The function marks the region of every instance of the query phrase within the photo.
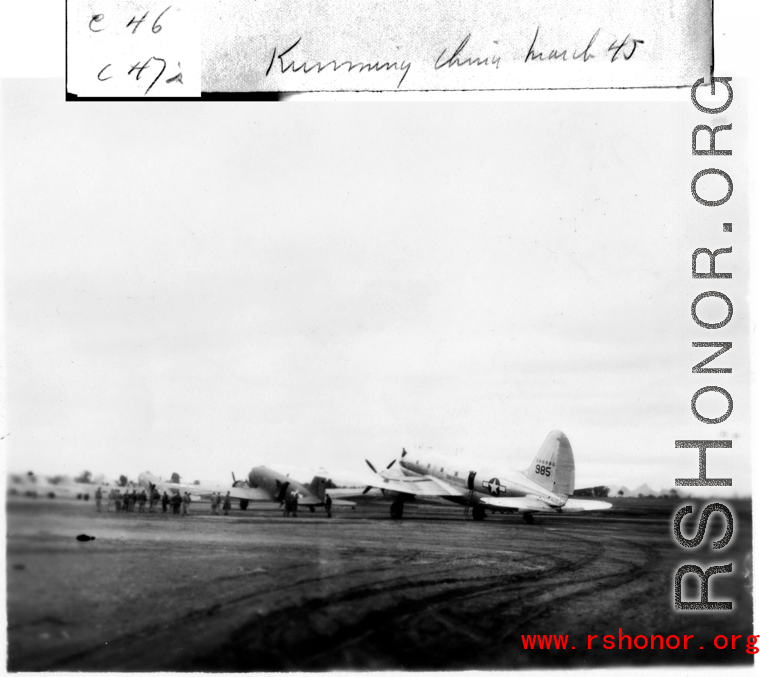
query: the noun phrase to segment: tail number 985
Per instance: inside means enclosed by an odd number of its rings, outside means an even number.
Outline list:
[[[535,469],[536,474],[538,474],[543,475],[548,477],[551,476],[551,468],[546,466],[540,465],[536,465],[536,471]]]

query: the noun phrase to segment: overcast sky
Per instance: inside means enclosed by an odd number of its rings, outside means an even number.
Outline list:
[[[675,439],[733,437],[734,450],[708,452],[708,476],[734,477],[733,491],[749,492],[749,420],[746,221],[740,176],[730,205],[710,211],[692,200],[688,184],[705,159],[690,157],[690,129],[702,120],[689,104],[613,103],[426,105],[63,103],[60,82],[7,82],[3,99],[7,429],[8,468],[43,473],[155,474],[222,480],[268,461],[359,472],[366,457],[377,465],[389,462],[405,445],[446,448],[473,465],[526,468],[549,430],[561,428],[573,443],[578,486],[605,483],[671,488],[675,477],[697,476],[697,451],[673,449]],[[734,300],[735,316],[723,330],[699,329],[690,318],[691,300],[707,289],[724,290]],[[722,385],[734,396],[734,414],[722,425],[699,424],[689,411],[691,395],[705,385]],[[691,251],[732,245],[732,281],[691,280]],[[693,375],[690,368],[710,351],[691,347],[691,341],[731,341],[735,349],[720,358],[734,375]],[[700,398],[703,415],[719,415],[726,408],[717,395]],[[707,300],[699,309],[705,320],[723,317],[720,304]],[[740,154],[714,165],[731,169],[746,161]],[[733,234],[722,234],[721,222],[735,222]]]

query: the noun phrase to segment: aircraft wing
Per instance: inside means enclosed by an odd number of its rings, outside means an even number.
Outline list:
[[[524,497],[506,497],[502,498],[492,497],[480,498],[479,502],[493,508],[508,510],[516,510],[520,512],[578,512],[608,509],[612,507],[611,503],[593,500],[584,500],[568,498],[564,505],[559,508],[541,500],[534,496]]]
[[[324,506],[324,501],[314,496],[299,496],[298,505],[301,506]],[[332,506],[337,507],[344,507],[355,506],[356,502],[339,499],[333,499],[332,502]],[[332,498],[332,492],[327,492],[330,493]]]
[[[415,477],[407,477],[397,476],[392,478],[386,477],[381,474],[377,474],[367,479],[367,485],[379,489],[418,496],[438,497],[455,496],[461,496],[462,492],[444,481],[431,476]]]
[[[363,486],[350,488],[349,487],[333,488],[326,489],[326,493],[332,498],[334,503],[337,500],[344,498],[352,498],[364,496],[375,497],[381,495],[379,490],[373,487],[373,491],[366,492],[367,485],[361,485]]]
[[[611,503],[597,500],[586,500],[571,498],[569,498],[563,507],[561,512],[577,512],[609,509],[613,507]]]
[[[228,491],[231,498],[252,501],[272,501],[271,495],[264,490],[247,487],[215,487],[200,485],[188,485],[187,489],[191,494],[194,493],[202,497],[210,497],[211,494],[220,493],[223,499]],[[167,486],[179,486],[170,484]]]
[[[343,499],[332,499],[332,505],[335,506],[351,507],[356,505],[355,501],[351,501]]]
[[[188,492],[192,495],[206,498],[216,493],[221,493],[223,498],[228,491],[231,498],[253,501],[271,501],[272,497],[269,493],[262,490],[248,487],[236,487],[220,485],[214,485],[192,484],[169,482],[148,473],[143,473],[139,478],[141,486],[145,486],[150,483],[156,486],[159,491],[176,492]]]

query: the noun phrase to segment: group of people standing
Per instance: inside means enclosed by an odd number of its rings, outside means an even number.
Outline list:
[[[150,492],[150,497],[144,489],[139,492],[135,489],[125,489],[123,493],[119,488],[114,488],[109,491],[105,497],[107,500],[106,510],[118,512],[145,512],[146,503],[149,504],[149,511],[153,512],[156,504],[160,497],[159,493],[155,489]],[[104,493],[100,486],[95,493],[95,497],[96,507],[98,512],[102,511],[102,505]]]
[[[162,494],[152,485],[150,491],[133,489],[124,489],[123,494],[120,489],[114,488],[106,494],[107,502],[106,510],[118,512],[145,512],[145,507],[148,503],[148,512],[158,511],[156,507],[160,504],[165,514],[170,506],[173,514],[187,516],[190,512],[191,497],[188,491],[183,494],[175,493],[170,497],[165,490]],[[95,497],[97,512],[102,512],[102,504],[105,492],[100,487],[96,490]]]
[[[224,498],[222,498],[221,493],[217,492],[212,494],[211,499],[211,515],[219,515],[220,506],[224,516],[228,515],[231,509],[231,503],[230,492],[227,492]]]
[[[286,495],[284,501],[284,516],[288,517],[292,514],[293,517],[297,517],[298,504],[299,496],[298,492],[294,490]]]
[[[123,494],[117,487],[107,493],[107,511],[124,512],[134,512],[137,505],[137,512],[145,512],[145,504],[149,504],[148,512],[155,512],[159,503],[162,507],[162,512],[166,513],[171,505],[172,514],[186,516],[190,514],[191,495],[187,490],[181,494],[177,492],[170,497],[165,490],[162,495],[152,484],[148,493],[144,489],[139,492],[135,489],[130,490],[126,489]],[[230,491],[223,498],[220,491],[211,495],[211,515],[219,515],[221,511],[226,517],[231,509],[231,502]],[[299,493],[294,490],[286,495],[283,503],[284,511],[284,516],[297,516]],[[97,511],[101,513],[104,493],[99,486],[95,494]],[[331,518],[331,509],[332,501],[329,495],[326,495],[324,504],[327,516]]]
[[[162,512],[166,513],[168,511],[168,507],[171,506],[173,515],[174,514],[185,516],[189,515],[189,510],[191,499],[189,493],[180,494],[179,492],[173,493],[170,498],[166,491],[164,491],[160,499],[162,507]]]
[[[191,497],[188,490],[181,494],[177,492],[169,496],[165,490],[162,494],[152,485],[149,492],[125,489],[123,493],[119,488],[112,489],[107,495],[107,511],[124,512],[134,512],[137,505],[137,512],[145,512],[145,504],[149,504],[148,512],[154,512],[159,502],[165,514],[171,506],[172,514],[186,516],[190,514]],[[230,493],[228,492],[223,498],[220,493],[212,494],[211,501],[211,512],[215,515],[220,514],[220,508],[224,515],[228,515],[231,509],[231,502]],[[101,513],[104,494],[102,488],[98,487],[95,497],[97,511]]]
[[[284,516],[286,517],[290,516],[297,517],[298,504],[300,496],[296,490],[294,490],[286,495],[283,502]],[[329,494],[325,494],[324,504],[325,510],[328,518],[332,516],[331,512],[332,500]],[[314,510],[313,506],[310,506],[312,513]]]

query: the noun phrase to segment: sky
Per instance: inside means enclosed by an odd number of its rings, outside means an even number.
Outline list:
[[[8,470],[56,474],[101,473],[135,477],[141,472],[220,480],[269,462],[361,472],[365,458],[386,465],[405,446],[432,446],[484,467],[527,468],[549,430],[562,429],[574,446],[577,486],[620,484],[671,489],[675,477],[695,477],[697,450],[674,449],[675,439],[732,438],[734,449],[708,453],[708,476],[733,477],[731,492],[749,493],[748,248],[741,154],[710,161],[732,171],[737,192],[727,206],[711,211],[692,200],[688,185],[706,159],[691,157],[690,135],[699,118],[684,92],[684,103],[523,103],[379,106],[312,104],[307,105],[63,103],[59,81],[29,80],[3,84],[6,440]],[[727,292],[735,304],[733,320],[721,331],[698,328],[689,315],[692,299],[707,288]],[[722,425],[704,425],[691,416],[690,397],[705,384],[730,389],[735,411]],[[732,245],[731,280],[691,280],[691,251]],[[691,366],[708,355],[691,341],[734,341],[724,360],[734,374],[691,374]],[[726,407],[719,395],[706,394],[698,402],[703,415],[718,416]],[[700,316],[715,322],[725,310],[710,298],[700,305]],[[739,98],[726,120],[741,120]],[[737,225],[729,237],[719,225],[732,219]],[[721,189],[706,180],[704,194]]]

